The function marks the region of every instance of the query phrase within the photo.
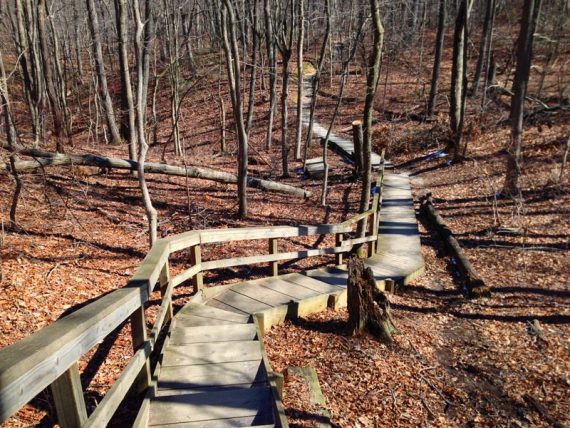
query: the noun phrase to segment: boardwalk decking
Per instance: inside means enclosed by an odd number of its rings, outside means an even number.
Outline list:
[[[286,425],[285,421],[279,420],[282,410],[262,344],[263,331],[287,318],[303,316],[322,310],[329,306],[337,307],[346,304],[347,271],[342,266],[338,268],[313,270],[303,273],[294,273],[240,283],[224,289],[219,294],[187,304],[174,318],[169,336],[163,350],[162,360],[157,372],[156,392],[150,399],[149,426],[221,427],[232,426],[273,426]],[[365,261],[373,270],[380,287],[387,278],[404,284],[423,272],[423,259],[421,255],[419,237],[408,178],[400,175],[386,175],[384,182],[383,200],[380,215],[379,253]]]

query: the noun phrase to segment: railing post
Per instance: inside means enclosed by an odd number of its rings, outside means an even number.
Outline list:
[[[269,253],[272,254],[277,254],[278,252],[278,239],[276,238],[270,238],[269,241]],[[274,262],[270,262],[270,275],[273,276],[278,276],[279,263],[276,261],[272,261]]]
[[[164,300],[169,282],[170,278],[169,269],[168,259],[161,271],[159,279],[161,296],[163,300]],[[173,310],[172,301],[169,301],[168,309],[167,318],[164,320],[167,321],[173,317]]]
[[[344,237],[343,233],[337,233],[336,235],[335,244],[336,248],[341,246],[344,239]],[[335,264],[338,266],[343,264],[343,254],[344,253],[340,252],[335,254]]]
[[[377,218],[377,211],[374,211],[372,215],[372,216],[369,217],[369,235],[370,237],[374,236],[378,232],[376,228]],[[368,256],[371,257],[375,254],[375,247],[376,241],[370,241],[368,244]]]
[[[78,366],[76,361],[70,368],[51,384],[51,389],[56,408],[58,423],[63,428],[70,428],[80,427],[87,419],[87,414]]]
[[[195,266],[201,264],[201,247],[199,244],[191,247],[191,262],[192,266]],[[193,284],[195,292],[200,291],[203,287],[203,274],[199,271],[192,279]]]
[[[144,304],[131,315],[131,331],[133,351],[136,353],[142,345],[146,342],[148,337],[144,311]],[[150,361],[147,359],[138,376],[134,383],[137,387],[138,393],[143,392],[147,389],[151,382]]]

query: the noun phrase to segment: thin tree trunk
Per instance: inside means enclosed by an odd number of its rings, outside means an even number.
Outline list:
[[[117,145],[121,143],[121,137],[116,123],[114,109],[110,93],[109,92],[104,60],[100,37],[100,30],[98,14],[95,5],[94,0],[86,0],[87,7],[89,16],[88,20],[91,36],[93,54],[99,87],[99,96],[103,104],[107,126],[111,135],[111,143]]]
[[[12,116],[11,105],[8,88],[8,83],[3,60],[2,52],[0,49],[0,104],[3,108],[3,113],[5,125],[5,130],[8,144],[12,149],[16,147],[17,143],[17,135]],[[13,152],[9,158],[11,170],[15,183],[15,187],[12,199],[9,216],[11,224],[15,226],[17,225],[16,216],[17,206],[21,192],[22,184],[19,174],[15,166],[17,160],[16,156]]]
[[[248,154],[248,138],[244,123],[242,102],[239,51],[236,34],[236,20],[234,8],[230,0],[222,0],[225,7],[222,16],[222,21],[223,43],[226,56],[226,63],[235,124],[238,137],[238,190],[239,212],[240,218],[246,218],[248,210],[247,203],[247,194],[246,190],[247,180]]]
[[[300,161],[301,157],[302,121],[303,109],[303,49],[305,32],[304,27],[304,0],[299,0],[298,5],[298,22],[297,24],[298,28],[297,51],[297,72],[298,76],[297,95],[296,129],[295,150],[295,159]]]
[[[288,66],[291,53],[289,50],[286,52],[282,53],[282,83],[281,106],[281,124],[282,130],[281,134],[282,156],[282,176],[285,178],[290,177],[289,170],[288,158],[289,154],[288,129],[288,111],[287,104],[288,96],[289,74]]]
[[[248,104],[246,124],[246,132],[249,138],[249,135],[252,125],[254,109],[255,89],[258,61],[259,45],[258,18],[258,13],[257,0],[253,0],[252,15],[252,52],[251,71],[249,85]]]
[[[54,80],[51,62],[51,56],[48,44],[48,38],[46,24],[46,7],[45,0],[38,0],[37,5],[38,34],[40,46],[44,78],[53,118],[57,152],[65,152],[63,141],[66,136],[63,114],[58,99],[54,85]]]
[[[127,17],[128,17],[126,0],[115,0],[115,4],[118,34],[119,38],[119,56],[121,83],[121,106],[122,110],[121,133],[123,140],[128,142],[129,150],[129,157],[132,161],[137,158],[135,108],[129,67],[128,50],[128,28]]]
[[[469,3],[473,0],[462,0],[457,15],[455,25],[453,51],[451,84],[450,109],[450,121],[452,133],[452,138],[453,160],[458,161],[462,154],[461,148],[463,127],[464,123],[465,107],[467,83],[467,50],[468,30],[467,25],[470,6]]]
[[[272,8],[273,4],[272,0],[264,0],[264,16],[266,31],[266,42],[268,61],[269,85],[269,107],[266,137],[266,148],[269,149],[272,144],[272,137],[274,118],[277,104],[276,81],[277,83],[276,68],[275,39],[273,31],[273,27]]]
[[[511,101],[511,142],[507,151],[506,172],[503,193],[510,195],[516,196],[520,193],[519,184],[519,179],[521,172],[521,163],[524,105],[533,53],[532,49],[533,45],[534,34],[541,6],[541,0],[525,0],[523,8],[522,17],[519,35],[517,43],[517,62],[513,86]]]
[[[439,5],[438,25],[435,48],[434,63],[432,71],[431,84],[429,97],[427,106],[426,117],[432,117],[438,91],[438,84],[444,40],[446,15],[446,0],[440,0]]]
[[[371,180],[372,115],[376,91],[379,77],[381,56],[382,55],[384,31],[380,15],[380,0],[370,0],[371,13],[374,27],[374,43],[372,57],[370,61],[367,76],[367,86],[365,102],[363,125],[363,145],[362,149],[363,153],[362,188],[360,202],[360,212],[365,212],[369,207]],[[358,237],[364,236],[365,228],[363,223],[359,223],[358,230]]]
[[[310,110],[309,121],[305,146],[304,163],[306,163],[309,149],[311,145],[313,136],[314,114],[316,106],[318,91],[320,86],[320,82],[326,51],[330,36],[331,25],[330,4],[330,0],[325,0],[325,6],[326,22],[325,35],[321,47],[316,72],[312,79],[312,89]]]
[[[475,96],[479,88],[480,79],[484,64],[487,57],[490,53],[488,49],[490,45],[493,31],[495,0],[486,0],[486,5],[484,23],[482,36],[480,41],[479,54],[473,78],[472,93]]]

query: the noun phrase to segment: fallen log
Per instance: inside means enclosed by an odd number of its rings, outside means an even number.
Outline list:
[[[475,270],[465,255],[459,243],[453,234],[435,208],[430,193],[420,199],[421,211],[433,225],[443,241],[446,248],[454,259],[465,281],[469,297],[475,298],[484,297],[490,297],[491,293],[489,288]]]
[[[350,257],[348,264],[349,272],[347,290],[347,306],[349,314],[347,326],[349,334],[353,335],[365,330],[369,332],[381,341],[385,343],[389,343],[393,342],[392,335],[399,332],[394,325],[390,310],[390,302],[384,293],[377,288],[373,272],[370,268],[364,268],[364,262],[356,257]]]
[[[64,165],[85,166],[98,167],[104,169],[113,169],[136,170],[139,164],[135,161],[107,157],[91,154],[80,155],[72,154],[64,154],[31,148],[18,147],[16,150],[19,154],[34,157],[34,160],[20,160],[15,162],[16,171],[20,172],[34,170],[42,167]],[[147,162],[143,165],[145,173],[152,173],[204,179],[224,183],[237,184],[237,176],[226,172],[192,166],[182,167],[160,163]],[[251,177],[247,177],[247,185],[250,187],[274,192],[290,194],[306,198],[311,196],[311,192],[285,184]],[[0,173],[5,173],[11,170],[10,163],[0,164]],[[8,144],[2,144],[2,147],[9,150]]]

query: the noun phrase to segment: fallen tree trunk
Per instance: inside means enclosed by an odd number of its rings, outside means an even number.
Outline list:
[[[431,193],[420,199],[422,213],[426,216],[433,225],[443,241],[446,248],[454,259],[459,269],[465,280],[469,296],[473,298],[484,297],[490,297],[491,292],[489,288],[477,273],[465,255],[459,243],[440,215],[438,213],[433,204]]]
[[[373,272],[370,268],[364,268],[364,262],[356,257],[351,257],[348,264],[349,273],[347,291],[347,305],[349,314],[348,323],[348,332],[353,335],[362,331],[366,330],[385,343],[389,343],[393,342],[392,335],[398,332],[393,323],[390,308],[390,303],[386,295],[377,288]]]
[[[28,171],[48,166],[69,165],[75,165],[97,167],[105,169],[115,169],[136,170],[138,165],[136,161],[101,156],[92,154],[78,155],[49,152],[38,149],[17,147],[16,151],[20,154],[33,157],[36,159],[26,161],[20,160],[15,163],[15,167],[18,172]],[[152,173],[204,179],[224,183],[237,184],[237,176],[226,172],[192,166],[182,167],[159,163],[147,162],[143,165],[145,173]],[[306,198],[310,196],[311,192],[285,184],[278,183],[253,177],[247,177],[247,186],[273,192],[290,194]],[[0,174],[11,171],[10,164],[0,164]],[[2,147],[10,151],[8,145],[3,143]]]

